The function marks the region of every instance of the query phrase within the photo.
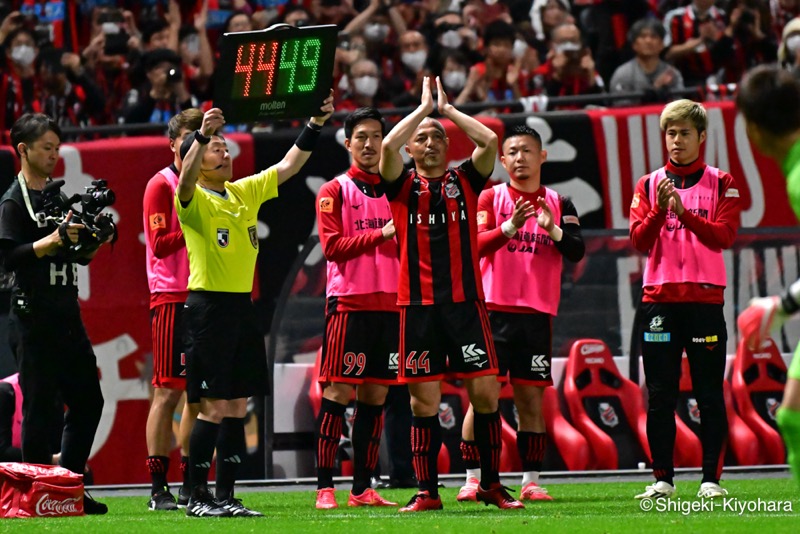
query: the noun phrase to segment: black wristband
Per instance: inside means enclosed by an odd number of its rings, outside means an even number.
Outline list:
[[[313,122],[309,121],[306,126],[311,129],[315,131],[320,132],[322,129],[322,125],[317,124]]]
[[[194,137],[196,141],[202,145],[206,145],[210,142],[211,138],[211,137],[204,136],[200,131],[201,130],[196,130],[194,133]]]
[[[321,129],[317,130],[313,129],[310,124],[303,128],[300,134],[294,143],[300,150],[309,152],[313,151],[319,137]]]
[[[789,289],[787,289],[786,293],[782,296],[781,301],[781,305],[783,309],[788,315],[792,315],[800,310],[800,306],[797,302],[793,297]]]

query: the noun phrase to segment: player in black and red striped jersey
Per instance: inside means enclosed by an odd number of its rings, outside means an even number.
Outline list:
[[[470,159],[455,168],[447,166],[448,137],[442,123],[427,117],[434,109],[431,78],[424,77],[420,106],[396,125],[383,142],[380,172],[391,207],[400,249],[400,270],[398,301],[401,307],[399,381],[409,384],[413,419],[411,435],[414,467],[420,490],[400,512],[409,512],[442,509],[438,492],[437,456],[442,442],[438,413],[441,396],[440,383],[446,373],[464,379],[475,413],[475,434],[481,461],[481,479],[476,499],[505,508],[522,508],[522,504],[509,495],[499,481],[500,434],[501,430],[496,382],[497,362],[485,305],[477,252],[477,198],[493,171],[499,141],[494,131],[450,105],[440,80],[436,78],[439,112],[467,134],[476,146]],[[400,152],[404,144],[417,169],[405,170]]]

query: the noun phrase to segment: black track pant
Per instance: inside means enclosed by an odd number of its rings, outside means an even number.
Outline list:
[[[61,448],[61,466],[82,475],[89,455],[102,412],[103,402],[95,356],[81,320],[79,308],[76,303],[68,308],[44,314],[34,312],[21,316],[12,311],[10,315],[10,339],[20,373],[20,383],[23,396],[22,451],[24,462],[50,464],[53,452],[50,446],[53,406],[58,395],[66,406]]]
[[[672,479],[673,473],[673,455],[676,433],[675,414],[679,393],[682,354],[685,349],[688,357],[694,393],[701,416],[701,439],[703,450],[703,481],[719,481],[728,429],[723,392],[727,335],[722,305],[691,303],[664,304],[658,303],[642,303],[639,328],[635,329],[642,337],[642,352],[645,380],[649,394],[649,406],[647,416],[647,434],[653,460],[653,470],[656,478]]]

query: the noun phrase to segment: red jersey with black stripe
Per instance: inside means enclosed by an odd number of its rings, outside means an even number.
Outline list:
[[[397,180],[386,185],[386,195],[389,200],[400,249],[400,272],[398,290],[398,305],[425,305],[482,300],[484,296],[479,266],[477,240],[477,208],[478,196],[488,180],[476,170],[470,159],[457,168],[448,168],[443,176],[432,178],[421,176],[414,170],[406,170]]]
[[[697,12],[694,5],[673,9],[664,16],[664,23],[666,34],[664,44],[666,48],[684,43],[700,35],[700,25],[710,23],[716,27],[718,34],[722,34],[726,26],[725,12],[713,6],[701,17]],[[705,43],[690,53],[676,60],[676,64],[687,83],[704,83],[706,78],[712,74],[718,67],[714,49],[717,43]]]

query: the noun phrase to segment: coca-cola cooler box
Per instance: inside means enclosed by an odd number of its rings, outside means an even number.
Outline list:
[[[18,463],[0,463],[0,517],[9,518],[78,516],[84,514],[83,498],[84,492],[82,477],[62,467],[45,465]]]

